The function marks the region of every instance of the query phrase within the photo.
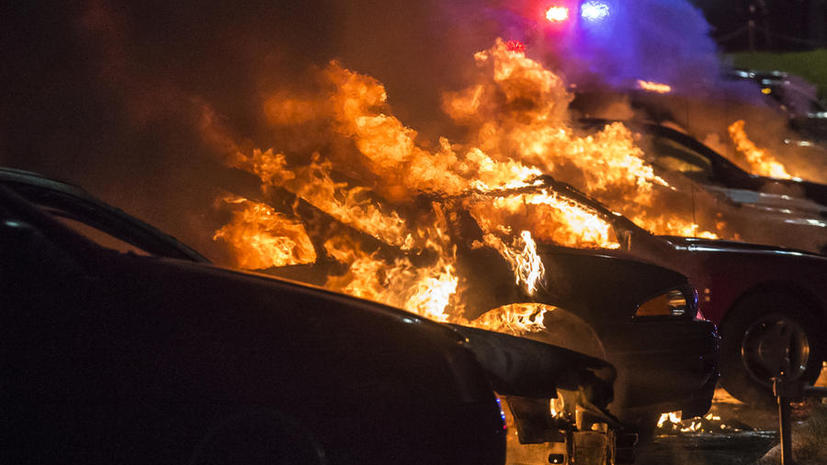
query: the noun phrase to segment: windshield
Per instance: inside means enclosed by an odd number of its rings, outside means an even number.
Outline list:
[[[45,208],[40,209],[49,214],[65,226],[101,247],[121,253],[130,253],[145,256],[154,255],[142,248],[106,232],[96,227],[74,218],[70,216],[65,212],[57,210]]]
[[[600,249],[617,249],[622,247],[630,229],[637,227],[624,217],[614,214],[601,204],[587,197],[567,184],[559,182],[548,176],[539,177],[530,187],[487,192],[475,192],[466,194],[463,201],[465,207],[478,223],[485,222],[492,224],[479,224],[484,230],[496,230],[495,224],[506,225],[509,230],[502,233],[514,231],[528,230],[538,242],[544,242],[566,247]]]
[[[647,162],[651,163],[655,167],[670,172],[679,172],[694,180],[701,182],[709,182],[713,175],[713,167],[708,157],[668,137],[643,132],[639,137],[639,142],[644,151]]]

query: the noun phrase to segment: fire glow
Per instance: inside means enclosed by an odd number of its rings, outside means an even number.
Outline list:
[[[639,80],[638,79],[637,84],[638,88],[647,91],[656,93],[665,94],[672,92],[672,88],[670,85],[651,81]]]
[[[621,211],[638,224],[658,234],[715,235],[676,215],[658,208],[657,188],[668,185],[656,176],[626,127],[616,122],[593,134],[579,135],[569,125],[568,104],[572,98],[561,78],[508,43],[498,39],[492,48],[475,54],[476,78],[465,88],[443,94],[443,110],[455,123],[467,129],[462,140],[439,139],[434,145],[419,143],[417,132],[391,114],[384,86],[373,78],[348,70],[334,60],[317,75],[322,90],[311,94],[276,92],[263,103],[274,127],[308,138],[294,142],[290,152],[271,149],[231,152],[227,164],[258,176],[264,198],[281,199],[270,206],[235,196],[224,202],[234,213],[231,221],[215,233],[215,239],[225,242],[240,267],[255,269],[311,264],[322,258],[342,265],[342,272],[327,277],[324,287],[405,309],[434,320],[504,328],[514,331],[541,331],[543,308],[532,302],[504,308],[476,322],[465,318],[462,292],[467,277],[458,274],[457,248],[492,247],[511,267],[515,281],[529,302],[543,293],[545,271],[539,245],[551,243],[569,247],[615,249],[620,247],[611,225],[596,212],[534,184],[538,174],[567,175],[566,181],[609,204],[612,210]],[[456,233],[460,216],[470,217],[482,234],[473,244]],[[325,220],[307,209],[323,213]]]

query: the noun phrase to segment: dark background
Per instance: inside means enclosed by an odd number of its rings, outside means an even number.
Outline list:
[[[750,46],[747,25],[750,19],[754,21],[755,26],[754,49],[760,51],[781,51],[804,50],[827,45],[827,1],[823,0],[691,0],[691,2],[703,10],[707,19],[713,27],[712,35],[716,38],[722,50],[730,52],[749,50]]]

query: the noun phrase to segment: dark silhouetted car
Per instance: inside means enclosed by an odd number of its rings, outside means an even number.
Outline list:
[[[78,188],[16,170],[0,169],[0,274],[3,381],[0,385],[2,463],[121,464],[177,463],[184,464],[503,464],[505,451],[504,420],[492,388],[504,395],[547,402],[560,389],[578,393],[586,416],[563,425],[549,420],[522,428],[540,435],[563,431],[593,435],[592,425],[617,424],[605,409],[612,396],[613,368],[604,361],[535,341],[469,328],[454,329],[403,311],[275,278],[218,268],[175,239],[95,199]]]
[[[648,437],[662,412],[682,410],[686,416],[700,415],[708,411],[717,378],[718,337],[713,323],[697,319],[696,293],[683,275],[662,267],[594,250],[581,250],[538,241],[537,252],[548,271],[544,285],[532,295],[516,282],[511,266],[497,251],[489,247],[476,247],[483,239],[483,233],[466,208],[469,202],[491,202],[496,196],[543,191],[548,185],[486,193],[474,192],[451,198],[426,198],[420,204],[429,208],[435,201],[450,220],[449,233],[457,247],[457,270],[467,288],[463,293],[464,316],[472,320],[494,310],[513,304],[539,304],[557,307],[544,316],[545,331],[525,336],[588,354],[609,361],[618,369],[614,400],[609,408],[624,424]],[[428,251],[405,251],[341,223],[288,192],[276,194],[287,205],[295,205],[291,213],[304,222],[317,256],[315,263],[272,268],[263,272],[321,285],[330,278],[348,273],[348,267],[327,254],[324,244],[329,231],[348,230],[390,262],[403,255],[413,262],[428,264]],[[643,306],[653,312],[639,311]]]

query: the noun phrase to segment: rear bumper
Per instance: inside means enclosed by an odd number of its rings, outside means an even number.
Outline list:
[[[679,321],[659,320],[655,321],[636,321],[612,328],[603,339],[608,359],[618,369],[618,379],[615,385],[615,399],[609,408],[623,421],[634,424],[641,420],[650,421],[652,416],[661,412],[683,410],[685,416],[696,416],[705,413],[709,408],[718,376],[718,355],[719,337],[713,323],[706,321]]]

